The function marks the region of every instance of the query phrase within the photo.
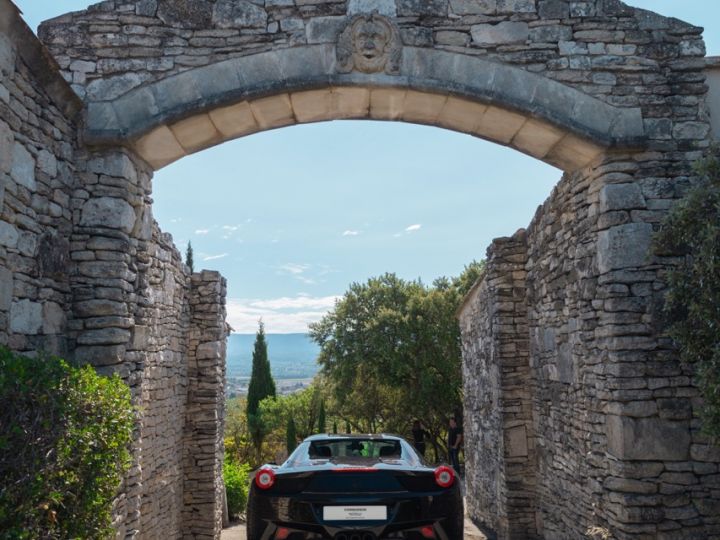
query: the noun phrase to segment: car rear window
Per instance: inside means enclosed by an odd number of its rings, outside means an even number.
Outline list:
[[[315,441],[311,442],[308,452],[311,459],[315,459],[343,457],[393,458],[401,458],[401,446],[399,441],[395,440],[387,440],[365,439],[353,438],[355,439],[344,439]]]

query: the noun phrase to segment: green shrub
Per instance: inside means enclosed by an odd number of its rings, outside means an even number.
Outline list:
[[[129,388],[117,375],[110,378],[98,375],[91,367],[75,368],[58,358],[46,356],[35,358],[24,357],[0,347],[0,484],[0,539],[100,539],[111,535],[111,505],[124,472],[130,464],[129,444],[134,423]]]
[[[700,180],[672,210],[656,238],[656,246],[658,253],[684,256],[680,265],[669,273],[665,310],[669,317],[669,334],[678,344],[682,360],[694,367],[704,399],[703,424],[705,432],[720,441],[720,151],[717,147],[708,158],[698,164],[697,169]]]
[[[228,510],[231,517],[235,517],[244,512],[247,504],[248,490],[248,475],[250,471],[250,465],[245,463],[240,464],[226,457],[223,469],[223,474],[227,496]]]

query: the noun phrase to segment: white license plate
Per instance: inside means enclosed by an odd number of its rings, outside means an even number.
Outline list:
[[[364,520],[387,520],[387,506],[325,506],[323,509],[323,518],[327,521],[341,521]]]

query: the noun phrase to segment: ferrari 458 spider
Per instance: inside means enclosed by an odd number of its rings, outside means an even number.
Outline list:
[[[255,472],[251,481],[247,515],[247,540],[364,540],[409,539],[463,540],[463,502],[459,480],[449,466],[429,467],[418,455],[410,444],[400,437],[389,435],[325,435],[308,437],[281,466],[265,465]]]

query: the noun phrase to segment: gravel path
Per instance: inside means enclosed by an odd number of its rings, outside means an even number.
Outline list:
[[[246,540],[245,525],[243,524],[237,524],[223,530],[221,540]],[[467,518],[465,524],[465,529],[464,540],[487,540],[487,537],[480,532]]]

